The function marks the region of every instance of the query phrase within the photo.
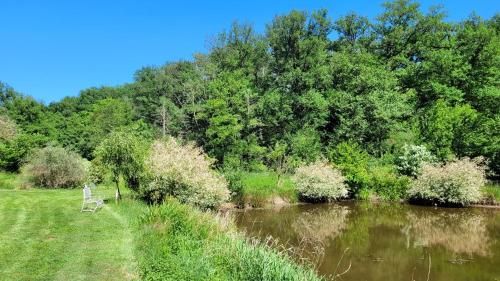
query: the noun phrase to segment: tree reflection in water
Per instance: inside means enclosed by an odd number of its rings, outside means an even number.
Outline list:
[[[413,236],[413,247],[420,247],[442,246],[455,253],[460,254],[487,256],[491,256],[491,240],[484,215],[480,214],[473,214],[461,211],[452,213],[448,212],[418,213],[410,211],[407,215],[410,223],[409,235]]]
[[[249,236],[264,239],[271,236],[274,247],[287,250],[297,261],[313,264],[322,275],[331,277],[350,269],[347,273],[337,279],[346,281],[369,280],[397,281],[402,280],[422,280],[445,281],[493,280],[500,275],[500,211],[492,209],[464,208],[435,208],[393,203],[381,203],[375,204],[355,202],[340,202],[335,204],[303,205],[287,207],[280,210],[252,210],[236,214],[236,221],[239,229],[246,231]]]

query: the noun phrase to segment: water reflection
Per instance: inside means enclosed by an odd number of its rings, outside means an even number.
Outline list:
[[[352,264],[350,271],[338,279],[343,280],[427,280],[427,276],[432,280],[500,280],[500,210],[474,209],[441,209],[395,204],[364,204],[349,202],[332,205],[312,205],[294,206],[276,211],[268,210],[253,210],[236,214],[236,222],[239,228],[246,231],[249,236],[257,236],[263,238],[271,236],[283,245],[294,248],[298,260],[306,259],[314,263],[318,271],[325,276],[333,276]]]
[[[335,238],[340,235],[347,226],[347,216],[350,211],[346,206],[333,206],[329,208],[315,209],[300,213],[292,224],[291,227],[298,236],[300,240],[312,244],[320,244],[326,247]]]
[[[413,247],[427,247],[442,246],[451,251],[457,254],[462,254],[486,256],[491,256],[491,247],[492,239],[487,228],[487,220],[485,216],[481,214],[477,214],[461,211],[451,213],[447,212],[414,212],[410,211],[407,215],[410,226],[407,233],[413,237]]]

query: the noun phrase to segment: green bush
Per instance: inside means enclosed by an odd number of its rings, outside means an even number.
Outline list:
[[[402,153],[395,160],[396,168],[400,174],[412,177],[416,177],[420,174],[422,166],[427,163],[431,163],[435,161],[435,157],[427,150],[425,146],[421,145],[405,145],[402,150]]]
[[[370,180],[368,184],[368,188],[376,192],[379,197],[385,200],[396,200],[405,198],[408,187],[410,183],[410,179],[405,176],[399,176],[394,173],[392,166],[378,166],[371,170],[370,171]]]
[[[93,164],[92,172],[96,179],[102,178],[107,170],[112,174],[113,180],[117,188],[117,198],[119,194],[118,182],[122,176],[130,189],[137,191],[139,187],[140,180],[144,171],[143,165],[148,145],[140,136],[128,130],[119,130],[111,133],[101,142],[94,152],[95,158]]]
[[[359,189],[363,188],[367,188],[370,180],[370,176],[368,170],[368,164],[370,157],[368,153],[360,148],[356,143],[344,142],[328,149],[328,159],[338,167],[342,172],[350,189],[351,195],[354,195],[358,193]]]
[[[486,183],[484,168],[476,161],[465,158],[463,159],[454,161],[440,166],[436,165],[425,165],[422,170],[422,174],[413,182],[408,192],[408,196],[412,199],[418,201],[420,200],[439,204],[466,205],[479,201],[481,198],[481,187]]]
[[[366,188],[361,188],[356,196],[356,198],[360,200],[364,200],[368,201],[374,199],[372,198],[377,198],[376,192],[374,190]]]
[[[68,188],[75,187],[83,183],[87,179],[88,161],[84,159],[78,154],[61,147],[48,146],[37,151],[30,157],[26,165],[22,168],[23,172],[36,186],[52,188]]]
[[[17,172],[25,162],[27,157],[35,150],[44,146],[47,142],[48,138],[42,135],[38,134],[28,134],[20,133],[15,138],[8,140],[0,140],[0,169],[12,172]]]
[[[157,141],[153,143],[150,153],[145,163],[146,171],[146,181],[141,184],[140,193],[146,199],[153,202],[161,202],[167,196],[173,196],[179,199],[183,203],[187,203],[204,209],[217,207],[222,203],[228,200],[230,193],[228,189],[228,184],[224,177],[211,169],[213,162],[201,149],[191,144],[185,145],[181,145],[175,139],[171,138],[165,141]]]
[[[500,203],[500,185],[496,184],[497,185],[493,184],[490,183],[485,185],[482,190],[483,193],[485,198],[488,199],[493,199],[489,201],[492,201]]]
[[[301,200],[317,202],[334,200],[348,196],[348,191],[345,180],[340,171],[332,168],[328,163],[322,162],[317,162],[306,166],[299,167],[296,171],[292,179],[296,186],[299,196]]]

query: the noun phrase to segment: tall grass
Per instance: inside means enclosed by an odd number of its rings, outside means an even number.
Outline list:
[[[150,207],[140,220],[141,231],[138,240],[138,261],[141,277],[145,280],[321,280],[312,269],[303,267],[296,264],[284,253],[275,252],[267,246],[257,243],[250,242],[234,231],[231,225],[226,225],[215,219],[212,214],[199,212],[190,207],[168,199],[163,205]]]
[[[482,189],[483,194],[488,197],[496,201],[496,203],[500,203],[500,184],[496,183],[498,184],[488,183],[490,184],[486,184]]]
[[[13,173],[4,172],[0,171],[0,189],[11,189],[9,190],[16,189],[22,187],[23,180],[21,176],[17,174]]]
[[[255,173],[247,172],[241,174],[242,192],[241,199],[243,204],[249,204],[255,207],[260,207],[266,204],[266,202],[270,200],[274,197],[279,197],[290,202],[298,202],[298,197],[294,185],[289,175],[282,175],[281,179],[276,172],[265,172]]]

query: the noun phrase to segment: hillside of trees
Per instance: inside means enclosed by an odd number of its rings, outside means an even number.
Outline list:
[[[192,60],[173,62],[157,67],[145,67],[135,72],[133,82],[121,86],[84,89],[79,95],[46,105],[25,94],[18,93],[4,81],[0,86],[0,169],[17,172],[26,158],[33,150],[53,143],[70,148],[89,160],[93,160],[95,148],[114,130],[128,130],[147,140],[168,135],[187,141],[193,141],[216,160],[216,166],[223,170],[239,169],[250,171],[276,169],[325,158],[334,163],[365,162],[369,165],[391,165],[406,144],[423,145],[441,162],[464,157],[485,157],[489,178],[499,178],[500,171],[500,14],[484,19],[473,14],[459,22],[449,22],[443,9],[437,7],[424,12],[415,1],[400,0],[384,4],[385,9],[374,21],[354,13],[332,19],[324,9],[310,13],[298,11],[276,16],[267,26],[263,34],[256,33],[251,25],[235,23],[212,40],[209,53],[194,55]]]

